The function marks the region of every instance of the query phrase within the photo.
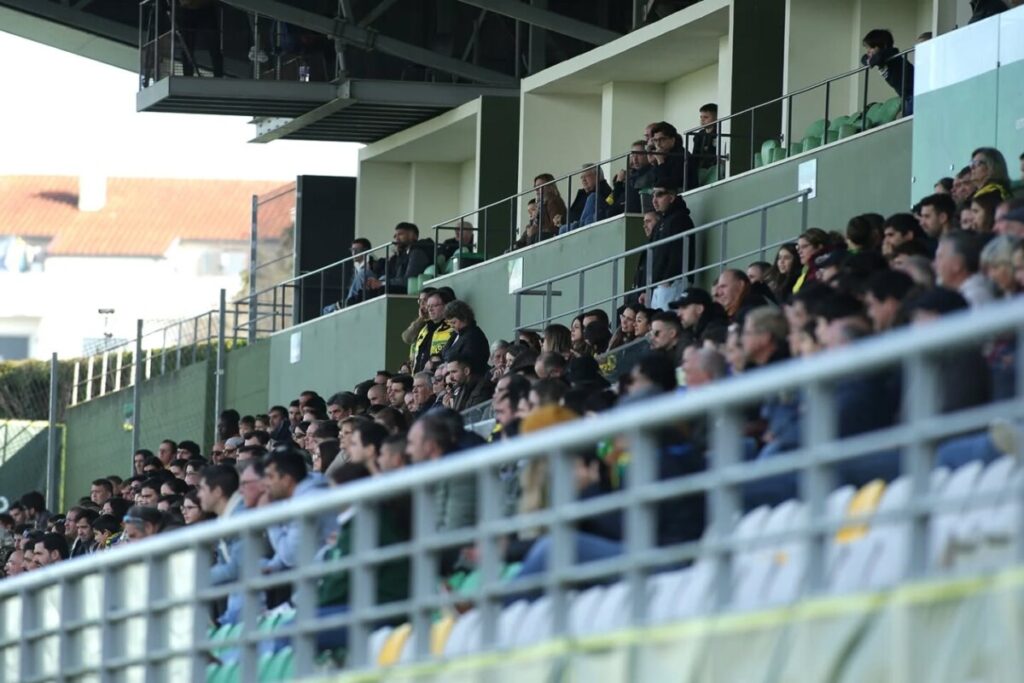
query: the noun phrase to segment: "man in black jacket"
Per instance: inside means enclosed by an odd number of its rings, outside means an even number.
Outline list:
[[[456,300],[451,302],[445,307],[444,318],[449,326],[455,333],[442,353],[444,361],[464,360],[471,366],[473,374],[481,377],[486,375],[490,356],[490,347],[486,336],[476,323],[475,316],[472,308],[463,301]]]
[[[1007,4],[1002,0],[970,0],[970,6],[972,10],[972,15],[967,24],[971,24],[996,15],[1000,13],[1008,10]]]
[[[654,189],[654,206],[660,219],[648,238],[649,244],[692,230],[694,225],[685,201],[677,195],[675,188],[660,186]],[[646,259],[642,259],[635,279],[639,286],[661,282],[683,275],[683,239],[668,244],[655,247],[648,252],[651,259],[651,283],[646,280]],[[652,308],[667,310],[669,302],[679,297],[684,287],[684,283],[680,279],[662,284],[655,288],[648,305]],[[687,268],[692,270],[696,261],[695,240],[692,236],[685,238],[688,257]]]
[[[434,262],[434,241],[429,239],[420,240],[418,227],[413,223],[402,222],[395,226],[393,240],[394,250],[387,262],[384,274],[387,284],[387,292],[391,294],[403,294],[407,292],[407,278],[419,276]],[[375,277],[366,277],[365,288],[372,297],[384,293],[386,284]]]
[[[654,170],[654,182],[656,186],[679,188],[685,190],[697,187],[698,169],[696,162],[692,159],[675,127],[664,121],[649,125],[650,135],[648,142],[654,146],[654,152],[650,155]]]

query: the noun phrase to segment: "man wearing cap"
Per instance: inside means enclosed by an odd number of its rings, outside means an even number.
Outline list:
[[[712,300],[710,293],[700,288],[690,288],[669,305],[675,311],[682,325],[685,337],[686,336],[698,341],[709,325],[715,322],[727,323],[727,317],[723,308]]]

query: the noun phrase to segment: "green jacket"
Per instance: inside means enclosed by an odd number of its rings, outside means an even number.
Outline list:
[[[406,557],[377,565],[376,574],[376,595],[374,604],[382,604],[407,599],[409,595],[410,575],[410,562]],[[410,516],[410,501],[408,497],[392,499],[380,506],[379,534],[376,545],[380,547],[408,541],[411,537]],[[318,606],[348,605],[350,601],[349,592],[350,588],[348,570],[342,570],[322,577],[318,591]],[[342,558],[351,552],[353,523],[350,519],[348,524],[343,524],[339,530],[336,544],[324,555],[327,560]]]

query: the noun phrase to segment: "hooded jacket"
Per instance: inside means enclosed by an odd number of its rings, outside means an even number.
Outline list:
[[[1001,0],[971,0],[970,5],[973,13],[967,24],[972,24],[1008,10],[1007,5]]]

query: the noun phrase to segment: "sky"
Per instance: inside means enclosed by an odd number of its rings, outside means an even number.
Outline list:
[[[0,154],[0,175],[77,175],[87,172],[115,177],[151,177],[292,180],[299,174],[355,176],[359,143],[277,141],[266,144],[249,144],[256,131],[247,117],[135,112],[138,78],[136,74],[0,31],[0,61],[2,65],[0,127],[5,139]]]

